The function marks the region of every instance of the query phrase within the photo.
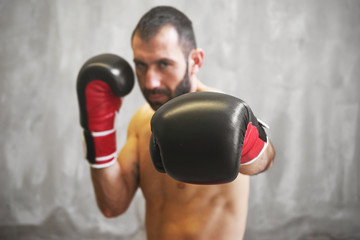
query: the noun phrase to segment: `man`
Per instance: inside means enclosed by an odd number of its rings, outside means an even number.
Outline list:
[[[216,91],[200,82],[196,75],[203,63],[204,53],[201,49],[197,48],[191,22],[184,14],[171,7],[155,7],[144,15],[134,30],[131,41],[134,57],[134,61],[139,85],[144,96],[148,103],[139,108],[130,122],[126,142],[114,163],[102,168],[91,168],[91,174],[98,205],[103,214],[107,217],[115,217],[125,212],[139,187],[142,191],[146,202],[146,231],[148,240],[175,239],[242,239],[244,234],[247,214],[249,190],[249,175],[260,173],[270,167],[274,158],[275,152],[269,139],[265,150],[261,154],[258,159],[250,164],[240,166],[240,173],[236,179],[230,183],[215,185],[203,185],[189,184],[177,181],[167,175],[156,171],[151,160],[149,150],[149,143],[151,134],[150,121],[154,113],[158,108],[171,99],[189,92]]]

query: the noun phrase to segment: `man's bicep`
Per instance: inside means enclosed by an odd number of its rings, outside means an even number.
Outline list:
[[[134,194],[139,184],[139,165],[138,148],[137,150],[138,144],[138,138],[133,129],[129,126],[128,134],[126,142],[121,151],[118,157],[118,161],[120,165],[120,170],[125,182],[128,189],[132,194]]]

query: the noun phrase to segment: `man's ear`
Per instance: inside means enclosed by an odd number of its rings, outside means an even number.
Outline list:
[[[191,51],[189,55],[189,61],[190,65],[189,68],[190,76],[193,75],[195,75],[200,69],[203,63],[204,59],[204,52],[202,49],[198,48],[196,48]]]

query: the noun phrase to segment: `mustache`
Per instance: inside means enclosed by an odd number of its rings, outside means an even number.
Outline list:
[[[156,88],[154,89],[144,89],[143,92],[145,96],[148,96],[152,94],[163,94],[170,97],[172,95],[170,89],[164,88]]]

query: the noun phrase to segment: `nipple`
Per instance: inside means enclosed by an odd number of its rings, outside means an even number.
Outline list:
[[[184,189],[186,185],[184,185],[186,184],[181,182],[177,184],[178,189]]]

